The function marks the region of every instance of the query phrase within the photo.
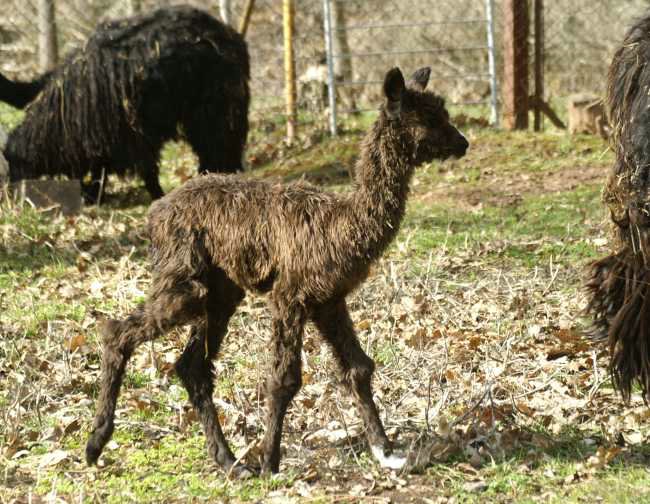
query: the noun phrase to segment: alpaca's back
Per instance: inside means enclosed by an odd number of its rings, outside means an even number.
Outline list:
[[[629,161],[639,166],[650,162],[650,124],[650,97],[647,92],[647,88],[650,84],[650,12],[646,17],[637,21],[628,32],[623,42],[613,57],[608,76],[607,103],[610,119],[612,123],[615,146],[618,155],[626,157]]]
[[[604,192],[604,197],[615,219],[624,223],[627,214],[635,220],[635,224],[650,225],[646,210],[637,211],[645,206],[650,195],[650,96],[647,91],[650,84],[650,13],[644,18],[640,19],[631,27],[622,43],[614,55],[609,69],[606,101],[612,130],[613,147],[616,154],[616,163]],[[618,239],[623,244],[634,238],[630,233],[630,228],[626,225],[618,227]]]
[[[248,180],[227,175],[209,174],[193,179],[152,204],[148,215],[152,260],[155,269],[188,269],[199,275],[207,267],[220,267],[232,280],[245,289],[260,291],[268,290],[276,276],[292,277],[299,282],[320,274],[324,283],[329,284],[336,280],[327,274],[341,271],[344,258],[336,256],[343,240],[348,240],[350,229],[341,228],[340,222],[347,217],[349,198],[323,192],[308,184],[275,185],[261,180]],[[355,244],[345,242],[344,250],[353,252]]]

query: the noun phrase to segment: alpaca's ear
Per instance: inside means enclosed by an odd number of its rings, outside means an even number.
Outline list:
[[[419,91],[424,91],[429,81],[431,71],[431,67],[423,67],[414,72],[410,79],[408,84],[410,88],[415,89]]]
[[[387,116],[391,119],[395,119],[400,117],[402,101],[402,97],[406,86],[404,78],[399,68],[394,67],[386,74],[383,87],[386,103],[385,109]]]

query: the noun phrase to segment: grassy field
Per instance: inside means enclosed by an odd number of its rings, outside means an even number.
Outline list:
[[[410,472],[400,474],[379,469],[366,452],[360,424],[348,397],[339,387],[331,356],[309,327],[305,342],[303,387],[286,419],[282,472],[278,477],[230,482],[207,457],[203,435],[172,368],[187,335],[182,330],[139,350],[132,360],[118,407],[116,432],[97,469],[84,466],[83,449],[94,410],[100,354],[95,330],[98,315],[123,316],[142,299],[149,283],[144,226],[148,197],[139,182],[111,180],[107,205],[85,208],[80,216],[65,218],[3,201],[0,214],[0,502],[154,501],[377,502],[650,502],[650,449],[646,441],[650,414],[638,395],[626,406],[613,392],[606,371],[606,354],[583,340],[589,322],[583,318],[585,265],[608,250],[607,215],[600,202],[600,191],[613,157],[599,138],[566,135],[553,130],[541,134],[500,132],[470,123],[463,126],[472,146],[465,159],[421,167],[415,178],[405,221],[395,243],[349,302],[363,345],[377,362],[374,393],[390,435],[413,462]],[[226,434],[236,452],[255,462],[263,429],[263,407],[260,394],[264,376],[269,320],[263,299],[250,296],[234,318],[217,366],[217,400]],[[335,141],[318,132],[306,132],[294,148],[282,147],[280,130],[253,132],[248,159],[254,170],[246,176],[291,180],[301,177],[336,191],[350,190],[348,168],[353,165],[367,117],[349,123],[347,130]],[[184,144],[170,144],[164,152],[164,186],[168,190],[194,173],[195,160]],[[14,114],[0,110],[0,123],[16,122]]]

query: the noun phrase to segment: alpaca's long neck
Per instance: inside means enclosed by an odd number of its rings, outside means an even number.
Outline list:
[[[355,221],[350,227],[360,236],[359,251],[366,260],[373,260],[380,256],[398,232],[403,217],[411,179],[414,169],[412,149],[411,143],[399,126],[380,119],[375,125],[363,142],[361,155],[355,170],[357,188],[352,197],[353,214]]]

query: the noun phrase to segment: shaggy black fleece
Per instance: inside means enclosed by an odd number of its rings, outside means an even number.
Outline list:
[[[249,78],[249,59],[246,43],[236,31],[203,11],[184,6],[161,9],[146,15],[100,24],[83,48],[70,54],[64,63],[48,75],[41,77],[32,83],[16,83],[18,92],[23,92],[13,100],[19,106],[21,101],[36,96],[27,108],[24,121],[10,133],[5,151],[12,180],[60,175],[84,180],[87,199],[93,201],[99,196],[103,174],[136,172],[142,178],[153,199],[163,195],[158,179],[160,149],[166,140],[183,138],[192,146],[200,161],[199,171],[234,172],[242,170],[242,157],[248,132]],[[5,78],[1,83],[8,95]]]

